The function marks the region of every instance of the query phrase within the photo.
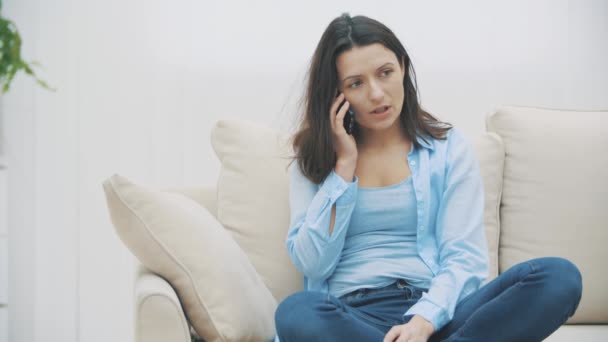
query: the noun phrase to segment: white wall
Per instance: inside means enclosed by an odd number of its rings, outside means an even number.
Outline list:
[[[285,130],[291,129],[295,103],[300,95],[302,77],[314,48],[329,21],[343,12],[368,15],[387,24],[402,40],[414,62],[425,108],[473,136],[484,130],[484,116],[500,104],[515,104],[557,108],[608,109],[608,1],[541,1],[377,2],[365,1],[251,2],[148,1],[5,0],[3,14],[16,22],[24,40],[23,57],[42,62],[41,76],[59,91],[52,93],[38,88],[30,78],[18,75],[11,91],[2,102],[5,159],[8,165],[9,217],[9,341],[130,341],[132,334],[132,287],[134,259],[112,230],[100,182],[117,172],[139,183],[153,186],[210,184],[216,181],[219,166],[209,143],[209,129],[220,118],[244,118]]]

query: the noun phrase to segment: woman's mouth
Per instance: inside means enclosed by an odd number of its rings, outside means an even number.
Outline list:
[[[375,116],[384,116],[387,114],[388,114],[392,107],[390,106],[383,106],[379,108],[378,108],[370,113],[371,114]]]

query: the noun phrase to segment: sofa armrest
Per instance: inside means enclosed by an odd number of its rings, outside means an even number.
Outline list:
[[[174,290],[165,279],[140,266],[135,283],[135,336],[136,342],[163,342],[167,341],[184,342],[191,342],[191,336],[188,322],[186,318],[179,300]]]

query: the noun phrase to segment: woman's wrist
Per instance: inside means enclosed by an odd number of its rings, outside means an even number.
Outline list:
[[[411,323],[418,324],[424,327],[424,329],[427,333],[430,337],[435,331],[434,327],[432,323],[421,316],[419,315],[414,315],[410,321]]]
[[[335,172],[342,177],[345,181],[349,182],[353,182],[356,165],[356,159],[355,161],[343,160],[337,160],[335,168]]]

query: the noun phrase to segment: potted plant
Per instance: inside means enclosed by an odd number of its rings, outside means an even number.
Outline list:
[[[2,16],[2,0],[0,0],[0,85],[2,93],[6,93],[10,89],[10,84],[16,73],[22,70],[27,74],[35,78],[38,84],[49,90],[55,90],[48,86],[45,82],[39,79],[34,72],[31,65],[39,65],[36,61],[29,64],[22,59],[21,54],[21,38],[16,26],[12,21],[7,19]]]

